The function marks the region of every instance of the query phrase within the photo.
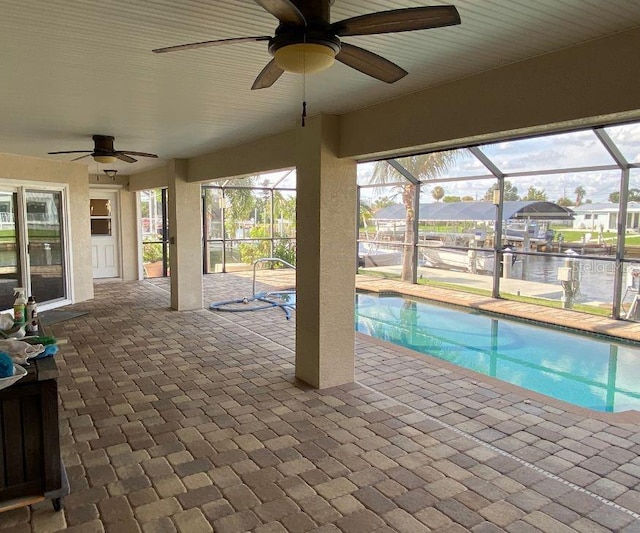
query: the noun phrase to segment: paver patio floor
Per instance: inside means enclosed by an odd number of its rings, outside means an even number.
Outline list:
[[[396,531],[481,532],[640,531],[640,436],[638,425],[550,405],[517,389],[363,336],[357,335],[356,383],[319,391],[294,381],[295,314],[290,322],[278,308],[253,313],[176,312],[169,309],[168,280],[149,282],[97,283],[95,299],[68,307],[89,314],[51,326],[51,334],[69,340],[58,355],[62,451],[72,490],[61,513],[53,512],[49,501],[0,514],[0,532],[35,532],[70,531],[221,532],[342,531],[347,533]],[[251,277],[219,274],[205,277],[205,303],[251,295]]]

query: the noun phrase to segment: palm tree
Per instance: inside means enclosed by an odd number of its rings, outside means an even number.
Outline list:
[[[580,206],[586,194],[586,191],[583,186],[579,186],[575,188],[574,192],[576,195],[575,206]]]
[[[444,188],[440,186],[435,186],[432,191],[432,195],[436,202],[440,201],[444,196],[445,192]]]
[[[457,151],[449,151],[399,158],[395,160],[416,178],[421,181],[432,179],[444,173],[456,158]],[[415,239],[413,228],[414,220],[417,215],[414,211],[414,200],[416,193],[416,185],[409,182],[398,187],[406,211],[405,222],[405,233],[402,260],[402,267],[401,280],[406,281],[412,281],[412,270]],[[372,183],[383,184],[405,178],[401,177],[397,170],[385,161],[379,161],[375,166],[372,177]]]

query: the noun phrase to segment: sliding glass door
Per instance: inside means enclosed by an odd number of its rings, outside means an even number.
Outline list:
[[[29,190],[25,192],[26,208],[26,218],[30,283],[31,288],[30,293],[34,295],[37,301],[42,302],[66,298],[65,284],[63,233],[61,212],[62,196],[61,191],[33,191]]]
[[[40,304],[67,299],[67,274],[65,264],[65,250],[63,218],[63,192],[58,190],[41,190],[23,187],[13,189],[0,187],[0,310],[10,309],[15,298],[13,292],[16,287],[25,287],[27,295],[32,294]]]
[[[17,193],[9,191],[0,191],[0,310],[12,307],[14,299],[13,289],[21,285],[22,275],[17,218]]]

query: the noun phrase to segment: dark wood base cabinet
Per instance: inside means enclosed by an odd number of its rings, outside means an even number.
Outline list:
[[[27,366],[28,375],[12,385],[0,391],[0,512],[46,499],[51,499],[55,510],[61,510],[64,495],[68,494],[69,488],[60,454],[57,380],[58,372],[54,357],[49,357],[35,362]]]

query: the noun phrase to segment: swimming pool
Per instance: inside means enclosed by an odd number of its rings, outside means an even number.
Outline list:
[[[356,329],[361,332],[543,394],[580,406],[599,411],[616,412],[640,408],[640,348],[632,344],[616,343],[594,336],[578,335],[563,331],[491,316],[479,312],[393,296],[379,296],[368,294],[356,294]]]

